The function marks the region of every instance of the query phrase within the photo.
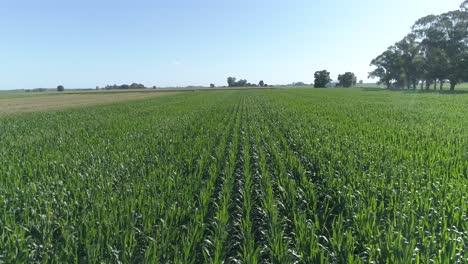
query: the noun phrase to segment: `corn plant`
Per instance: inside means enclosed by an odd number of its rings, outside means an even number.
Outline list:
[[[370,92],[353,89],[276,89],[272,90],[241,90],[189,93],[97,106],[55,111],[0,116],[0,263],[344,263],[464,263],[468,261],[468,119],[466,115],[468,97],[463,94],[421,94],[386,92]]]

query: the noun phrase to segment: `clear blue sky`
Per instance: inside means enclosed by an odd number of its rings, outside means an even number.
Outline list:
[[[457,9],[462,0],[252,0],[153,0],[2,0],[0,7],[0,89],[14,89],[56,86],[61,83],[67,88],[84,88],[114,84],[140,82],[148,86],[175,86],[216,84],[225,85],[227,76],[233,76],[257,83],[261,79],[270,84],[283,84],[300,81],[312,83],[315,70],[328,69],[335,80],[340,72],[354,71],[360,79],[366,80],[370,60],[408,33],[413,22],[421,16]]]

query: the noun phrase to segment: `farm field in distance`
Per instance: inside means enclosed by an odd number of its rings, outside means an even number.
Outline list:
[[[177,92],[113,92],[96,93],[90,92],[77,92],[75,93],[30,93],[28,94],[22,93],[0,94],[0,115],[11,114],[16,114],[22,112],[30,112],[54,110],[69,108],[91,106],[102,104],[108,104],[118,102],[142,99],[152,97],[175,94]]]
[[[33,113],[22,113],[0,116],[0,263],[257,263],[462,263],[468,261],[468,116],[468,94],[413,93],[366,89],[303,89],[237,90],[186,92],[125,102]]]

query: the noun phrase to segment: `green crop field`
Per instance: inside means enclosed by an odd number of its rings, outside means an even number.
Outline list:
[[[0,263],[356,263],[463,263],[468,261],[468,94],[411,93],[360,89],[310,89],[288,89],[188,92],[136,101],[35,113],[22,113],[0,117]]]

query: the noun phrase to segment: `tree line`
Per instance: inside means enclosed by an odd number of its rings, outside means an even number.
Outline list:
[[[325,70],[315,72],[314,76],[315,80],[313,86],[316,88],[324,88],[328,86],[332,80],[330,77],[330,72]],[[357,78],[353,72],[347,72],[338,76],[338,82],[337,86],[342,87],[346,87],[346,88],[354,86],[357,82]],[[243,79],[238,80],[234,77],[228,77],[227,82],[229,87],[265,87],[269,86],[261,80],[258,85],[247,82],[247,80]],[[305,82],[296,82],[290,85],[293,86],[306,86]],[[215,88],[214,84],[210,84],[210,87]]]
[[[119,85],[115,85],[117,84],[111,85],[107,85],[103,88],[106,89],[142,89],[147,88],[142,84],[137,83],[133,83],[130,85],[125,84]]]
[[[323,88],[327,87],[332,80],[330,76],[330,71],[329,73],[326,69],[321,71],[316,71],[314,75],[314,87],[317,88]],[[350,72],[345,72],[347,73],[341,74],[338,77],[338,82],[335,86],[340,87],[348,88],[356,85],[357,81],[357,78],[354,73]]]
[[[368,74],[370,78],[379,78],[379,84],[384,84],[388,89],[392,88],[403,89],[401,88],[416,89],[419,84],[422,89],[429,90],[432,84],[436,90],[438,83],[441,91],[445,82],[450,83],[450,90],[454,91],[457,84],[461,82],[468,81],[468,0],[465,0],[461,5],[459,10],[452,11],[438,15],[429,15],[418,19],[412,27],[411,32],[400,41],[391,46],[380,55],[371,61],[371,65],[377,68]]]
[[[235,77],[228,77],[227,79],[228,87],[257,87],[257,86],[262,87],[266,87],[269,85],[263,82],[265,81],[261,80],[258,84],[253,84],[244,79],[237,80]],[[214,85],[213,86],[214,88]]]

